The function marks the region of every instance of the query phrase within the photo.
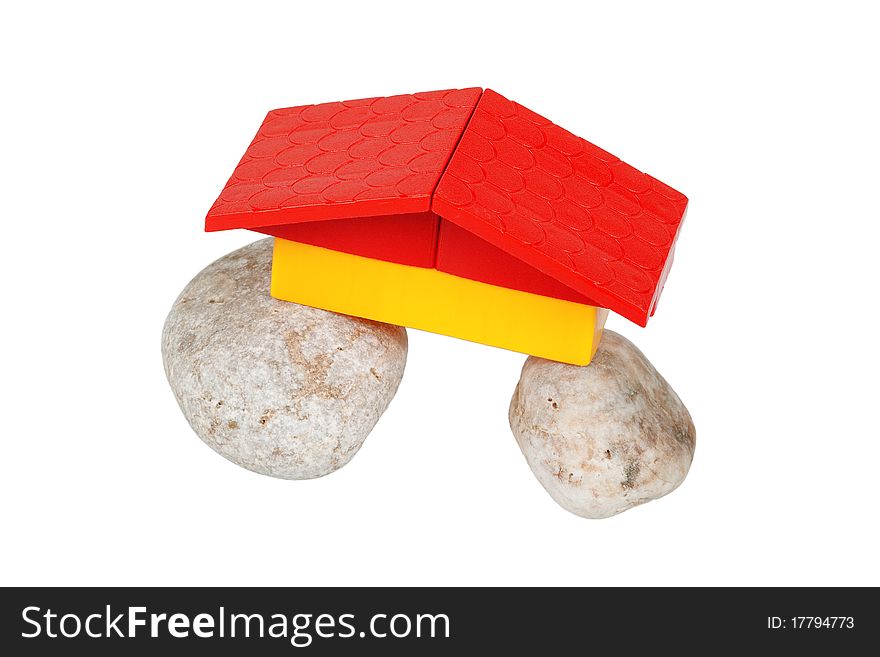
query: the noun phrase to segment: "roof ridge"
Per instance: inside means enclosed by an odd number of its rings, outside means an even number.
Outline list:
[[[433,199],[436,193],[438,187],[464,135],[467,131],[468,127],[476,109],[482,97],[486,90],[481,87],[473,87],[480,90],[480,94],[474,103],[461,131],[444,164],[430,195],[431,203],[433,207]],[[440,222],[437,220],[435,230],[434,249],[432,266],[436,269],[437,263],[439,242]]]

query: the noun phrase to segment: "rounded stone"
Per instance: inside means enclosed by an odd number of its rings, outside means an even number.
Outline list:
[[[675,392],[639,350],[628,339],[606,329],[594,359],[588,366],[576,366],[530,357],[525,363],[509,409],[510,427],[533,473],[555,501],[570,512],[586,518],[606,518],[667,494],[679,486],[688,472],[694,453],[696,438],[695,427],[687,410]]]
[[[284,479],[304,479],[322,476],[340,468],[354,456],[394,396],[404,372],[407,353],[406,329],[277,300],[269,295],[273,239],[264,239],[224,256],[200,272],[178,296],[165,322],[162,338],[162,355],[167,378],[186,419],[199,437],[222,456],[252,471]]]

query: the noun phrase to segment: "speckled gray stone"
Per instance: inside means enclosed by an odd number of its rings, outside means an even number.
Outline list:
[[[224,256],[200,272],[183,290],[168,315],[162,335],[162,353],[167,378],[187,421],[203,441],[226,458],[253,471],[285,479],[303,479],[323,476],[343,466],[354,456],[394,396],[404,372],[407,352],[406,329],[272,299],[269,294],[272,239],[264,239]]]
[[[669,493],[681,484],[689,469],[695,449],[696,432],[688,411],[669,385],[639,350],[622,336],[606,330],[591,364],[581,367],[530,357],[526,361],[509,409],[510,426],[529,465],[540,482],[556,502],[576,515],[588,518],[606,518]]]

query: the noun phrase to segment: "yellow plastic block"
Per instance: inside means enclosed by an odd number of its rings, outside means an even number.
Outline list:
[[[478,282],[432,269],[387,262],[276,238],[273,258],[271,295],[279,299],[378,321],[415,328],[563,362],[580,365],[588,364],[597,347],[607,314],[605,309]]]

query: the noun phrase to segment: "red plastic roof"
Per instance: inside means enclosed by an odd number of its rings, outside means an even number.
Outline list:
[[[687,204],[685,196],[581,138],[557,126],[541,116],[491,90],[485,91],[435,193],[432,208],[436,213],[528,263],[598,303],[644,326],[653,310],[665,279],[666,269]]]
[[[471,88],[272,110],[207,217],[205,229],[256,228],[319,220],[426,212],[430,210],[594,301],[644,326],[655,308],[672,260],[672,254],[688,201],[677,191],[494,91]]]
[[[272,110],[268,114],[255,137],[206,218],[206,231],[236,228],[254,228],[307,221],[422,212],[430,210],[431,196],[482,91],[478,87],[347,101]]]

